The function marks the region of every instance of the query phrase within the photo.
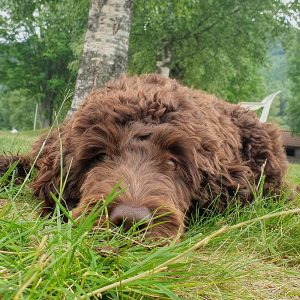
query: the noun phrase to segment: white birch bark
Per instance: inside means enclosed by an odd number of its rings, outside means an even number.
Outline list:
[[[76,111],[88,93],[97,88],[103,87],[108,80],[115,78],[127,71],[128,46],[131,22],[131,18],[133,6],[133,0],[91,0],[90,5],[88,21],[88,26],[86,34],[83,55],[77,77],[73,101],[70,109],[68,113],[69,118]]]

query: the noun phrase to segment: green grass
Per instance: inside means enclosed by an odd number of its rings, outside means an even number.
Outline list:
[[[0,155],[3,151],[8,152],[16,153],[20,151],[24,153],[25,153],[30,150],[30,148],[32,144],[37,138],[41,133],[41,131],[34,131],[36,132],[31,131],[19,132],[15,134],[13,134],[8,131],[0,131]]]
[[[290,164],[289,166],[289,170],[287,175],[287,179],[291,182],[292,182],[296,183],[300,185],[300,165],[298,164]]]
[[[66,223],[61,222],[59,206],[51,219],[39,218],[39,201],[33,199],[26,188],[15,198],[18,188],[12,184],[0,189],[0,217],[0,299],[81,299],[96,299],[100,296],[104,299],[300,299],[300,216],[295,214],[264,219],[269,214],[296,208],[295,202],[286,204],[284,194],[281,201],[275,202],[258,196],[254,203],[246,207],[233,206],[220,215],[215,213],[210,216],[199,216],[192,220],[189,229],[180,243],[176,242],[166,247],[158,247],[140,242],[134,233],[113,233],[108,230],[92,231],[93,215],[88,216],[79,224],[70,220]],[[15,135],[5,132],[0,132],[1,150],[26,152],[37,135],[30,132]],[[290,165],[288,180],[300,183],[300,165]],[[262,217],[255,222],[217,234],[217,230],[227,230],[225,226],[229,226],[258,217]],[[211,234],[215,235],[209,239],[207,245],[202,241]],[[195,245],[200,246],[194,250]]]

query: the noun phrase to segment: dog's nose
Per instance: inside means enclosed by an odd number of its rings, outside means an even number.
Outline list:
[[[110,216],[109,218],[111,223],[119,227],[123,226],[124,231],[128,231],[131,227],[136,226],[137,229],[145,229],[150,225],[151,219],[151,212],[148,208],[143,206],[141,207],[135,207],[123,204],[117,206],[111,211]]]

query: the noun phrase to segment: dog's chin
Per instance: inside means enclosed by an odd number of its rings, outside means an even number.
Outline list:
[[[183,224],[179,224],[181,225],[174,226],[174,225],[170,226],[166,225],[159,225],[148,232],[145,236],[144,240],[147,242],[153,243],[157,245],[167,245],[175,242],[179,242],[184,231],[184,227]]]
[[[173,211],[168,214],[163,214],[161,218],[158,216],[154,223],[152,225],[146,237],[151,240],[157,241],[158,240],[163,240],[173,242],[171,241],[177,240],[181,237],[184,231],[184,218],[182,213]]]
[[[171,220],[170,223],[160,224],[152,224],[151,228],[141,229],[143,230],[137,230],[133,229],[125,232],[113,226],[110,227],[111,232],[113,237],[116,233],[119,237],[124,238],[131,242],[138,244],[144,244],[150,246],[166,246],[180,241],[181,238],[184,231],[184,227],[183,223],[181,224],[171,224],[172,222]],[[102,227],[104,226],[99,226],[100,222],[98,221],[96,226],[94,226],[93,230],[108,230]]]

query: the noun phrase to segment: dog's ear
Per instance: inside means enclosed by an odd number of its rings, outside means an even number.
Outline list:
[[[287,170],[288,164],[280,133],[277,127],[271,123],[261,123],[254,113],[246,110],[240,107],[236,107],[232,113],[232,121],[239,129],[240,138],[242,146],[241,156],[256,176],[255,181],[257,183],[262,173],[265,175],[264,190],[266,194],[269,192],[279,191],[283,183],[284,174]]]
[[[36,197],[44,201],[44,213],[47,214],[54,208],[56,204],[51,194],[58,196],[60,192],[62,192],[61,198],[63,205],[69,208],[74,206],[73,202],[78,200],[73,197],[78,197],[80,185],[76,183],[80,180],[79,168],[75,173],[76,167],[73,163],[73,159],[72,154],[73,150],[73,146],[70,142],[70,132],[68,126],[63,126],[59,129],[55,129],[49,136],[43,136],[37,140],[32,149],[31,155],[34,160],[37,156],[36,169],[37,173],[34,180],[30,185]],[[63,191],[60,190],[63,185]]]
[[[18,155],[3,155],[1,156],[0,157],[0,178],[5,182],[3,183],[8,182],[14,175],[15,181],[15,183],[20,184],[25,178],[30,171],[31,167],[31,162],[29,158],[29,157]]]
[[[243,164],[239,161],[233,158],[229,148],[222,144],[214,135],[210,135],[201,140],[201,147],[197,148],[196,161],[197,167],[199,172],[200,182],[199,186],[196,192],[196,199],[201,204],[199,205],[207,206],[214,202],[219,209],[224,209],[230,201],[236,197],[240,197],[243,202],[249,200],[250,194],[250,190],[249,186],[252,182],[253,175],[249,167]]]

